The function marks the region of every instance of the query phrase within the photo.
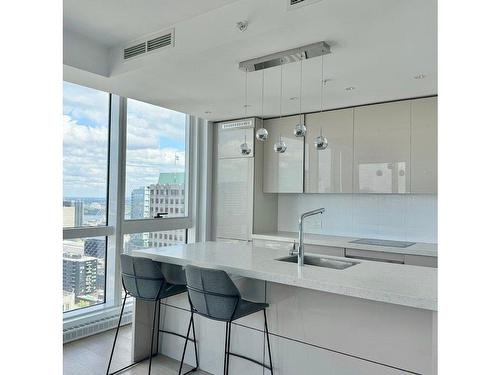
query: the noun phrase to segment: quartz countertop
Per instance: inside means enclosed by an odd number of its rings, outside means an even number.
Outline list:
[[[270,251],[266,248],[256,246],[250,243],[201,242],[191,244],[135,250],[132,255],[150,258],[159,262],[183,265],[191,264],[203,267],[222,269],[229,273],[240,276],[325,292],[416,308],[437,311],[437,269],[433,268],[368,261],[356,260],[356,265],[343,270],[339,270],[306,265],[300,268],[294,263],[283,262],[275,259],[288,256],[288,252],[284,250]],[[345,258],[329,257],[334,259],[345,260]]]
[[[350,241],[358,239],[361,237],[351,237],[328,235],[312,234],[306,233],[304,236],[304,243],[313,245],[339,247],[363,250],[415,255],[437,257],[437,244],[433,243],[420,243],[418,242],[405,248],[386,246],[379,246],[363,244],[350,243]],[[294,232],[279,231],[266,233],[252,234],[253,239],[289,242],[298,241],[298,233]]]

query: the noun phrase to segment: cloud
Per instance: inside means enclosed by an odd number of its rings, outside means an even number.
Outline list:
[[[63,128],[63,171],[64,196],[77,197],[105,197],[107,186],[108,138],[108,112],[109,98],[108,94],[76,85],[64,83],[63,97],[64,101]],[[133,100],[129,100],[127,112],[127,146],[126,191],[127,197],[134,188],[157,182],[159,173],[166,172],[183,171],[185,163],[185,140],[186,118],[184,114]]]

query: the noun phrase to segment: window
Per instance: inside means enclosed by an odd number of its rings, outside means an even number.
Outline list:
[[[139,101],[127,99],[127,137],[126,160],[126,184],[125,219],[140,219],[149,218],[149,211],[142,209],[143,215],[132,215],[131,212],[140,212],[140,207],[144,205],[144,199],[134,195],[134,191],[143,191],[151,196],[164,195],[170,189],[185,189],[186,173],[185,159],[187,134],[187,118],[185,114]],[[155,205],[164,203],[156,198],[151,204]]]
[[[109,94],[100,91],[69,83],[64,81],[63,88],[63,227],[75,227],[107,225],[107,187],[109,120],[108,116],[109,100]]]
[[[100,235],[102,228],[107,226],[108,194],[109,114],[110,94],[71,83],[64,81],[63,86],[63,229],[64,236],[63,245],[63,313],[104,303],[106,294],[106,267],[107,237]],[[77,233],[73,232],[76,228],[81,231]]]
[[[94,238],[79,238],[63,241],[63,312],[65,312],[98,304],[103,303],[105,299],[105,278],[106,274],[105,270],[106,254],[106,237],[96,237]]]
[[[130,253],[134,250],[142,249],[152,247],[164,247],[186,243],[187,235],[187,229],[179,229],[177,230],[164,231],[156,233],[149,232],[128,234],[124,236],[124,253]],[[153,241],[153,238],[159,238],[159,239]]]

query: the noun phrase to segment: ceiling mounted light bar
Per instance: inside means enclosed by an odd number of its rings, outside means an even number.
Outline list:
[[[331,48],[329,44],[323,41],[292,49],[267,55],[262,57],[244,61],[239,63],[239,68],[244,71],[248,72],[261,70],[285,64],[299,61],[304,59],[308,59],[325,55],[331,53]]]

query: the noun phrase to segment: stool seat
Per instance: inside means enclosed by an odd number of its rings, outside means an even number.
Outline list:
[[[265,309],[270,306],[266,303],[260,303],[249,301],[242,299],[241,299],[238,304],[234,313],[233,320],[235,320],[260,311]]]

